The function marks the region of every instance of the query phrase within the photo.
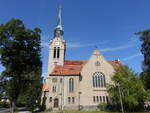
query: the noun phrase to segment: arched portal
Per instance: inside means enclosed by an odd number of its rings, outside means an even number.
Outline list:
[[[56,98],[54,100],[54,108],[58,108],[59,106],[59,100],[60,99]]]

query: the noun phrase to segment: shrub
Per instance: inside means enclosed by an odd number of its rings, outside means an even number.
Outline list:
[[[2,102],[1,100],[0,104],[0,108],[8,108],[10,104],[9,102],[4,101]]]
[[[102,111],[108,110],[107,109],[107,104],[105,103],[102,103],[98,104],[97,108]]]
[[[44,112],[51,112],[53,110],[51,109],[46,109],[48,110],[44,110]]]

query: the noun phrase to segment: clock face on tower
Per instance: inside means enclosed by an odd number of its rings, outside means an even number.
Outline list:
[[[59,44],[58,40],[56,43],[55,41],[55,45],[58,46]]]

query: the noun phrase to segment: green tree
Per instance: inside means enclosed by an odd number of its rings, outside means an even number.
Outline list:
[[[24,92],[19,96],[18,100],[21,101],[17,104],[20,104],[25,105],[28,109],[29,110],[33,112],[34,112],[35,108],[40,108],[41,106],[40,107],[41,103],[41,95],[42,91],[41,93],[42,88],[41,90],[42,86],[41,88],[42,79],[37,76],[32,76],[34,77],[32,82],[30,82],[29,81],[28,86]]]
[[[148,99],[149,99],[149,94],[148,92],[144,90],[144,86],[142,82],[138,77],[137,79],[137,74],[132,71],[128,66],[120,66],[115,72],[112,78],[113,84],[109,85],[108,87],[108,91],[111,98],[114,106],[118,108],[120,108],[121,103],[120,100],[120,95],[123,103],[124,109],[127,111],[137,111],[141,109],[143,109],[144,105],[144,101]],[[120,89],[120,94],[119,92],[119,87]]]
[[[41,69],[42,65],[41,58],[41,49],[40,45],[41,41],[40,36],[41,30],[37,28],[33,29],[34,30],[27,29],[22,21],[17,19],[12,19],[5,24],[1,24],[0,27],[0,60],[1,64],[5,67],[4,71],[2,73],[2,78],[1,76],[2,81],[5,81],[5,91],[6,93],[9,97],[11,104],[11,112],[13,113],[16,106],[16,103],[18,98],[22,93],[27,92],[35,87],[41,89]],[[31,102],[35,101],[37,102],[40,95],[39,89],[38,91],[34,90],[36,95],[35,99]],[[32,97],[31,94],[30,97]]]
[[[146,30],[145,31],[136,33],[136,34],[140,35],[140,41],[142,42],[141,47],[141,51],[144,56],[143,67],[143,72],[141,74],[141,78],[143,81],[146,89],[150,89],[150,29]]]

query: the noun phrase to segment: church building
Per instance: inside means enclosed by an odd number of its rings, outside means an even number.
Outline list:
[[[116,60],[106,60],[99,50],[95,49],[88,60],[67,60],[65,59],[66,47],[66,42],[64,36],[63,38],[64,33],[61,20],[61,9],[59,9],[59,11],[57,25],[54,31],[54,35],[52,39],[50,41],[49,48],[48,69],[48,75],[45,83],[43,87],[43,94],[46,98],[45,105],[46,105],[46,109],[87,109],[85,110],[95,109],[99,103],[108,103],[110,100],[106,87],[108,83],[109,84],[113,82],[111,80],[112,75],[116,68],[120,65],[120,61]]]

